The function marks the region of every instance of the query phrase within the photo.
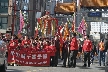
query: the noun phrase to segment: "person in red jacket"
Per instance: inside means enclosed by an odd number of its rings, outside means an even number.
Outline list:
[[[10,43],[9,41],[9,45],[11,49],[15,49],[18,45],[18,41],[15,37],[14,34],[11,38]]]
[[[86,67],[87,65],[86,63],[88,59],[88,66],[89,68],[90,66],[90,53],[92,49],[92,43],[90,39],[89,40],[89,35],[86,35],[85,38],[83,45],[83,48],[82,48],[84,55],[84,63],[83,67]]]
[[[49,45],[49,41],[46,41],[46,44],[44,45],[44,49],[46,52],[50,52],[49,47],[50,43]]]
[[[22,45],[25,47],[30,46],[30,42],[31,43],[27,36],[26,35],[22,41]]]
[[[50,66],[53,66],[51,67],[55,66],[55,55],[56,49],[53,42],[52,41],[50,46],[49,44],[50,56]]]
[[[69,67],[74,67],[75,69],[76,65],[76,58],[78,51],[78,42],[76,37],[76,33],[73,33],[73,37],[70,44],[70,50],[69,63]]]

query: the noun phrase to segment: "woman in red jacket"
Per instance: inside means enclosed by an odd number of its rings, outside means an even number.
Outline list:
[[[85,38],[83,45],[83,48],[82,49],[84,53],[84,65],[82,66],[86,67],[87,65],[86,63],[88,59],[88,66],[89,68],[90,66],[90,53],[92,49],[92,43],[90,39],[89,40],[89,35],[86,35]]]

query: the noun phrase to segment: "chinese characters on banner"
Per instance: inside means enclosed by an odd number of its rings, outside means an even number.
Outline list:
[[[26,53],[22,51],[13,50],[9,50],[8,59],[8,63],[12,63],[13,62],[18,64],[22,66],[49,66],[50,64],[50,54],[46,52],[42,52],[32,53]]]

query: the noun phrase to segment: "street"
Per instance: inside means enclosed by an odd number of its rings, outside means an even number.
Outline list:
[[[99,67],[101,66],[98,66],[98,63],[94,63],[93,65],[90,65],[92,66],[88,68],[87,66],[86,68],[81,66],[84,64],[80,62],[77,62],[77,67],[75,68],[66,68],[62,67],[62,61],[60,61],[58,65],[58,67],[40,67],[26,66],[8,66],[7,72],[105,72],[105,67],[103,66]]]

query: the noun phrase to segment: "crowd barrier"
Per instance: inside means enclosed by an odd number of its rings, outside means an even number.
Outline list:
[[[17,64],[21,66],[50,66],[50,56],[55,56],[55,51],[41,51],[31,52],[33,51],[29,52],[31,51],[27,52],[26,52],[22,50],[8,49],[8,63],[13,63]]]

